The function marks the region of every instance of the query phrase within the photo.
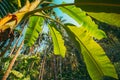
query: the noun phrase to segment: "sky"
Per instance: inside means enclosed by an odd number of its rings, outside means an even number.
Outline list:
[[[75,1],[73,0],[54,0],[55,3],[59,4],[63,2],[69,3],[73,3]]]
[[[66,20],[66,23],[71,23],[77,26],[79,26],[79,24],[74,20],[66,14],[61,11],[60,9],[56,8],[54,9],[56,13],[59,17],[63,17],[64,20]],[[75,1],[73,0],[52,0],[55,2],[53,3],[60,4],[63,2],[69,3],[73,3]]]

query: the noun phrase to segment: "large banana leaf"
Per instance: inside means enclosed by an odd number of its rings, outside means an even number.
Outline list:
[[[86,11],[89,12],[101,12],[114,13],[120,13],[120,0],[75,0],[76,5],[81,8],[81,9]]]
[[[25,36],[25,44],[29,45],[27,46],[32,46],[34,44],[38,37],[40,32],[41,32],[42,28],[41,27],[43,24],[43,18],[42,18],[38,16],[32,16],[31,18],[30,16],[29,23]]]
[[[85,27],[83,28],[86,28],[92,35],[94,37],[98,39],[101,39],[106,37],[105,33],[101,30],[98,29],[98,27],[90,17],[86,15],[86,13],[78,8],[77,8],[74,6],[66,6],[68,7],[60,8],[63,12],[67,14],[75,20],[80,24],[83,26]]]
[[[102,13],[104,12],[100,13],[88,12],[87,13],[87,14],[96,19],[102,22],[112,25],[119,27],[120,27],[120,14],[112,13]]]
[[[68,35],[75,44],[79,51],[81,51],[82,54],[86,65],[87,67],[87,69],[91,78],[93,79],[91,80],[102,80],[103,77],[106,76],[112,77],[117,79],[118,78],[114,67],[108,58],[105,54],[104,50],[100,47],[100,45],[96,43],[93,39],[91,35],[85,28],[81,27],[80,28],[72,26],[68,26],[70,27],[64,27],[66,31],[68,34]]]
[[[64,39],[63,41],[62,36],[58,30],[52,26],[49,26],[50,32],[52,37],[54,49],[54,54],[57,55],[62,55],[60,56],[65,57],[66,49],[66,47],[64,45]]]
[[[120,1],[118,0],[75,0],[76,3],[78,7],[82,8],[81,9],[86,11],[87,13],[87,14],[100,21],[108,24],[120,27]]]

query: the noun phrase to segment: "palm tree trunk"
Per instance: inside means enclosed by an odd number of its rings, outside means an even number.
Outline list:
[[[6,80],[9,75],[12,68],[16,59],[17,58],[20,51],[22,47],[24,42],[22,42],[16,53],[8,67],[8,68],[3,77],[2,80]]]

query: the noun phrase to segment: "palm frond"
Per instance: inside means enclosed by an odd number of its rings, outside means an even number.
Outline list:
[[[15,6],[11,1],[7,0],[4,0],[0,1],[0,17],[3,17],[9,13],[12,13],[16,11],[17,7],[15,7]]]

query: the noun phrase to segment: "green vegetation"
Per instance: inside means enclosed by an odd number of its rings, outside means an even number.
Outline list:
[[[5,80],[9,79],[10,80],[116,80],[120,79],[120,35],[119,37],[120,31],[120,10],[119,12],[120,7],[120,3],[113,0],[106,1],[102,0],[77,0],[73,3],[64,3],[57,5],[53,1],[49,0],[9,0],[1,0],[0,3],[0,33],[0,79]],[[59,8],[62,12],[66,14],[75,20],[80,26],[76,26],[73,22],[66,23],[64,19],[58,16],[53,8]]]

